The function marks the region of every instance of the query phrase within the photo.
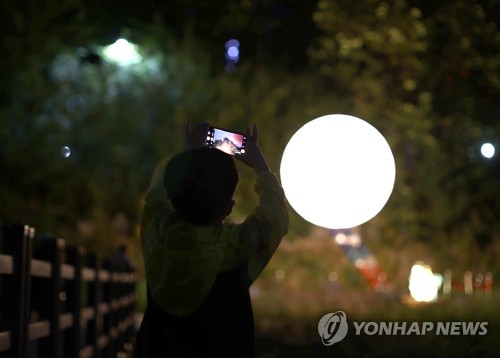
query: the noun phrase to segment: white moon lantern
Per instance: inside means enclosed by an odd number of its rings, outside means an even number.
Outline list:
[[[281,181],[288,201],[295,211],[306,220],[316,225],[332,229],[341,229],[350,228],[363,224],[377,215],[387,202],[393,190],[396,170],[393,154],[385,138],[370,124],[356,117],[336,114],[320,117],[307,123],[292,136],[284,151],[280,168]]]

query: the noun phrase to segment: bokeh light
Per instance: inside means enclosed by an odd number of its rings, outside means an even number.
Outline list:
[[[114,62],[122,66],[127,66],[132,64],[141,63],[142,59],[141,55],[138,53],[137,46],[131,43],[125,39],[119,39],[111,45],[107,46],[103,49],[103,56],[109,61]]]
[[[239,57],[239,49],[236,47],[230,47],[227,51],[227,55],[230,59],[237,60]]]
[[[390,196],[394,185],[396,169],[393,154],[384,137],[370,124],[356,117],[337,114],[320,117],[304,125],[292,136],[283,153],[280,170],[281,180],[287,199],[294,210],[306,220],[316,225],[332,229],[343,229],[358,226],[373,218],[383,208]]]
[[[443,283],[443,277],[433,273],[431,267],[420,262],[417,262],[412,266],[409,279],[409,284],[408,288],[413,299],[418,302],[432,302],[437,300],[439,289]]]
[[[225,45],[226,49],[228,49],[232,47],[234,47],[238,48],[240,46],[240,42],[236,39],[231,39],[227,41]]]
[[[281,269],[279,269],[275,271],[275,276],[276,280],[280,281],[284,279],[285,279],[286,275],[285,271]]]
[[[234,39],[229,39],[225,44],[226,51],[225,54],[226,62],[234,64],[238,62],[240,58],[240,51],[239,46],[240,48],[240,43],[238,40]]]
[[[495,148],[493,144],[489,143],[484,143],[481,147],[481,154],[486,158],[491,159],[495,154]]]
[[[71,155],[71,151],[69,147],[67,146],[63,146],[60,151],[61,156],[65,158],[67,158]]]

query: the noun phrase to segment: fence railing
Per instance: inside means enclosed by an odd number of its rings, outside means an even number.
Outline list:
[[[103,258],[94,253],[86,254],[84,247],[65,247],[65,240],[55,237],[35,237],[35,230],[25,225],[5,225],[2,229],[2,237],[0,255],[0,357],[117,357],[121,352],[125,353],[131,349],[134,335],[135,287],[136,278],[134,272],[119,270],[112,260]]]

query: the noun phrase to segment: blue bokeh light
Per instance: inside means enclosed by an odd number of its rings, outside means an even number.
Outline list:
[[[240,42],[236,39],[231,39],[227,41],[225,45],[226,49],[230,49],[228,48],[233,47],[239,48],[240,44]]]
[[[238,58],[239,56],[239,49],[237,47],[231,46],[233,47],[228,48],[227,53],[228,57],[233,58]]]
[[[225,51],[226,65],[226,71],[229,72],[234,72],[235,70],[234,64],[235,64],[239,61],[240,57],[240,48],[239,50],[240,43],[238,40],[234,39],[230,39],[225,43],[226,53]]]

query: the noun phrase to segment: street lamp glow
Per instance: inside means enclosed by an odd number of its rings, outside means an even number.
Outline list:
[[[103,54],[106,59],[112,62],[114,62],[122,66],[126,66],[137,63],[141,62],[142,58],[137,50],[137,46],[131,43],[125,39],[119,39],[114,43],[105,47],[103,50]]]
[[[481,154],[486,158],[490,159],[494,156],[495,152],[495,147],[490,143],[484,143],[481,147]]]
[[[384,137],[371,124],[352,116],[336,114],[320,117],[304,125],[291,138],[284,151],[280,168],[281,181],[288,201],[295,211],[306,220],[316,225],[332,229],[342,229],[354,227],[363,224],[377,215],[384,206],[392,193],[396,173],[394,157],[390,148]]]

